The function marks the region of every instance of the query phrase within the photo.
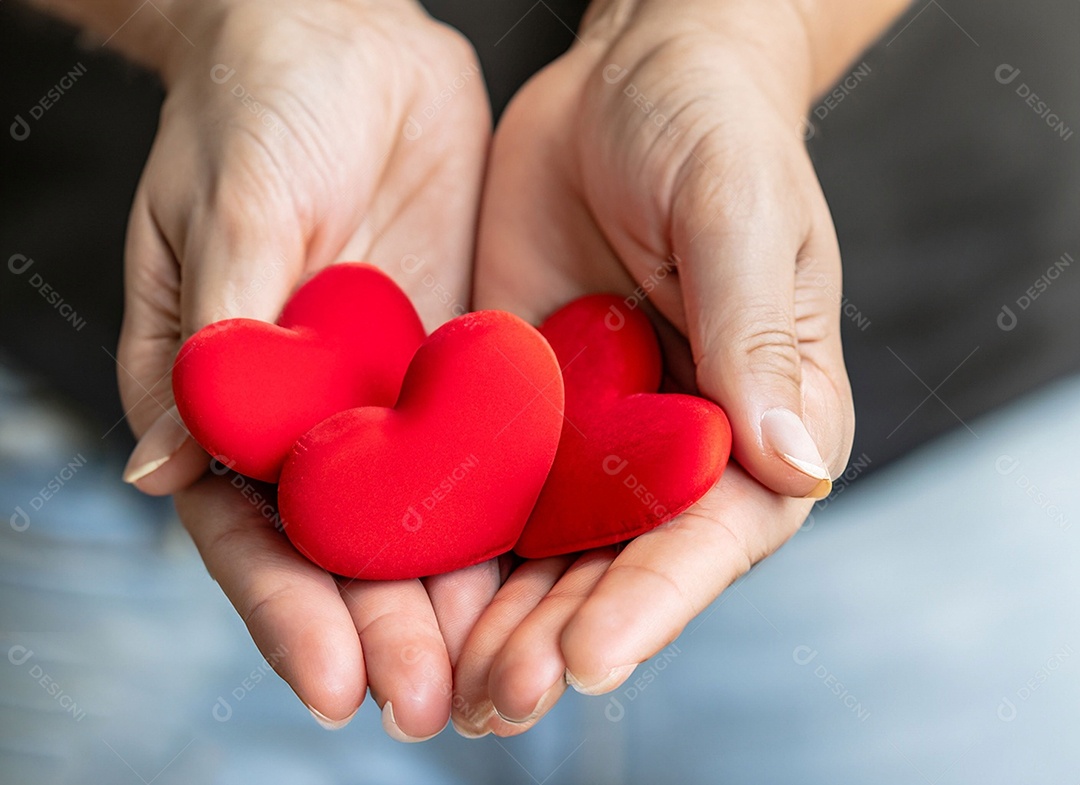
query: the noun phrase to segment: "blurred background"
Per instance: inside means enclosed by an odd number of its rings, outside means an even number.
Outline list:
[[[127,212],[156,127],[162,94],[156,81],[70,29],[11,2],[0,5],[0,149],[0,514],[0,782],[498,782],[835,781],[905,782],[1064,781],[1080,770],[1075,708],[1080,698],[1080,461],[1080,138],[1080,5],[1064,0],[1027,4],[969,0],[918,2],[811,112],[803,132],[830,203],[844,256],[843,327],[858,416],[853,462],[791,543],[744,578],[613,696],[588,700],[570,695],[540,727],[518,739],[466,742],[449,730],[428,744],[408,748],[383,737],[371,703],[338,735],[321,731],[263,659],[195,555],[168,502],[143,498],[118,479],[132,442],[116,392],[114,355],[122,311],[122,251]],[[429,10],[466,32],[477,48],[497,113],[529,75],[569,46],[584,4],[563,0],[460,3],[431,0]],[[68,85],[47,111],[34,108],[65,77]]]

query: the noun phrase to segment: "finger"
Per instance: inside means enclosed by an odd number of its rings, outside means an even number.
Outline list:
[[[566,687],[565,674],[566,667],[560,646],[561,633],[566,624],[583,603],[615,558],[615,548],[605,548],[587,552],[580,557],[512,633],[494,659],[488,680],[490,697],[499,717],[490,724],[497,735],[505,736],[523,733],[541,719],[558,701]]]
[[[854,437],[855,419],[851,388],[843,355],[840,324],[840,309],[843,304],[840,249],[827,206],[822,199],[818,204],[809,237],[801,250],[796,270],[795,289],[795,309],[800,345],[804,420],[826,463],[834,475],[846,466]]]
[[[384,731],[397,741],[416,742],[425,740],[439,733],[448,724],[452,691],[452,675],[448,656],[430,600],[420,580],[342,582],[341,593],[360,637],[372,696],[381,707]]]
[[[547,559],[526,561],[512,573],[480,617],[469,636],[454,671],[454,692],[452,708],[452,719],[455,729],[462,736],[473,738],[485,735],[491,731],[489,724],[495,713],[488,691],[490,669],[496,656],[519,623],[531,612],[563,574],[573,561],[571,557],[556,557]]]
[[[786,498],[765,490],[737,466],[729,466],[721,482],[688,512],[628,543],[563,631],[561,645],[567,668],[567,682],[581,692],[592,695],[608,692],[626,680],[635,667],[673,641],[688,622],[757,561],[782,544],[795,531],[808,510],[810,502]]]
[[[302,557],[273,526],[273,486],[251,483],[238,475],[230,475],[239,488],[225,478],[210,475],[176,496],[177,508],[209,571],[244,620],[257,647],[321,723],[333,728],[345,724],[360,706],[366,687],[363,657],[355,627],[331,576]]]
[[[183,340],[207,324],[226,318],[245,317],[274,322],[299,277],[305,253],[296,222],[280,218],[288,205],[276,204],[270,194],[251,199],[227,184],[237,178],[224,176],[208,208],[196,208],[184,219],[175,218],[168,237],[153,223],[148,207],[136,206],[128,249],[128,286],[133,306],[125,318],[124,354],[139,357],[138,371],[126,370],[137,386],[156,385],[161,405],[152,422],[140,422],[145,428],[124,472],[124,479],[147,493],[166,494],[187,486],[206,469],[206,456],[196,449],[172,407],[171,374],[173,361],[183,362],[183,354],[175,355]],[[168,289],[161,285],[164,248],[175,249]],[[165,290],[171,299],[170,318],[165,322],[161,317]]]
[[[438,622],[451,666],[456,665],[469,633],[498,590],[501,583],[499,560],[493,559],[464,569],[445,574],[428,577],[423,580]]]
[[[181,337],[185,339],[206,325],[223,319],[243,317],[268,321],[275,321],[302,274],[305,255],[304,235],[297,221],[295,208],[287,198],[273,193],[256,193],[254,199],[249,186],[236,184],[243,175],[223,173],[208,205],[194,211],[180,241],[178,256],[183,271],[180,315]]]
[[[169,373],[179,338],[178,310],[180,282],[178,266],[166,241],[149,211],[144,187],[139,186],[129,219],[125,248],[124,315],[118,348],[118,385],[127,418],[136,436],[140,438],[173,403]]]
[[[135,485],[141,492],[155,496],[168,495],[188,486],[204,473],[209,463],[209,456],[190,436],[175,404],[163,412],[143,435],[130,456],[123,472],[123,481]]]
[[[767,487],[789,496],[819,498],[830,492],[832,468],[825,462],[825,449],[812,437],[804,411],[802,366],[808,351],[831,366],[840,361],[838,304],[810,288],[796,286],[796,267],[807,262],[801,252],[813,224],[815,193],[791,193],[792,166],[810,168],[809,160],[792,162],[779,155],[777,163],[756,162],[733,172],[708,166],[707,155],[679,184],[673,206],[673,245],[681,263],[684,295],[699,389],[726,409],[734,431],[733,448],[736,459]],[[839,290],[839,255],[819,244],[820,257],[814,259],[815,275]],[[815,422],[812,429],[831,437],[843,427],[832,422]],[[795,182],[814,181],[811,169]]]
[[[135,200],[129,222],[126,250],[125,295],[125,312],[117,354],[118,383],[127,419],[140,441],[125,467],[123,479],[147,493],[158,495],[189,485],[205,471],[207,460],[205,454],[190,438],[174,406],[171,385],[171,363],[179,341],[178,310],[179,280],[177,264],[147,205],[145,190],[141,188]]]

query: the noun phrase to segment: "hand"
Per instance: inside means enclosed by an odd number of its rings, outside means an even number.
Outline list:
[[[846,461],[853,434],[852,403],[839,340],[840,257],[829,213],[797,128],[810,99],[809,78],[785,76],[811,72],[799,15],[782,4],[728,14],[706,8],[675,15],[663,4],[642,3],[628,18],[609,7],[587,17],[579,43],[525,86],[509,108],[496,133],[481,214],[475,293],[476,306],[507,308],[536,322],[575,296],[602,290],[628,294],[627,307],[646,307],[659,327],[671,385],[697,389],[723,406],[733,423],[735,460],[716,487],[688,511],[624,547],[525,563],[513,573],[475,627],[455,670],[455,723],[468,734],[522,732],[554,704],[569,680],[581,691],[594,695],[618,687],[636,666],[673,640],[685,625],[751,565],[779,547],[801,524],[814,498],[822,496]],[[747,30],[770,30],[775,50],[747,34]]]
[[[339,582],[301,557],[275,529],[244,478],[209,476],[183,491],[205,471],[209,457],[188,437],[172,405],[170,368],[181,341],[210,321],[241,316],[273,321],[298,283],[329,264],[346,259],[370,260],[392,275],[415,302],[429,330],[467,307],[477,205],[490,128],[487,99],[473,49],[459,35],[429,19],[413,2],[244,1],[223,3],[200,2],[169,6],[171,21],[188,36],[158,62],[167,90],[160,128],[134,201],[127,246],[126,311],[119,352],[119,381],[130,422],[139,440],[125,477],[153,495],[179,491],[176,504],[209,569],[245,620],[257,645],[308,706],[333,722],[352,716],[368,687],[384,710],[384,725],[397,738],[428,736],[443,729],[449,717],[451,665],[472,622],[494,593],[500,576],[495,562],[426,581]],[[258,487],[271,502],[273,489]]]

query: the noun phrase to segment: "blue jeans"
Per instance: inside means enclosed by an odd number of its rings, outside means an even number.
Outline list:
[[[1080,378],[1073,378],[955,431],[852,486],[867,462],[855,457],[833,500],[820,506],[786,548],[754,569],[696,619],[676,642],[645,664],[617,692],[591,700],[571,693],[537,728],[519,738],[466,741],[449,729],[428,743],[408,747],[384,738],[371,700],[343,732],[323,732],[249,641],[242,624],[204,570],[181,528],[117,481],[123,457],[95,453],[95,435],[72,436],[13,378],[0,378],[0,513],[0,587],[0,779],[5,783],[447,783],[881,783],[1066,782],[1080,770],[1080,555],[1080,495],[1074,446],[1080,442]]]

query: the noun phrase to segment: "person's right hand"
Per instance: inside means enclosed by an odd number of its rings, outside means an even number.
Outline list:
[[[333,722],[352,716],[370,685],[392,736],[417,738],[439,732],[450,717],[450,667],[476,617],[498,589],[496,562],[425,581],[340,584],[294,551],[243,489],[212,475],[183,491],[206,471],[208,456],[189,438],[173,406],[170,369],[180,343],[209,322],[237,316],[273,321],[294,288],[319,269],[346,258],[370,261],[390,273],[412,298],[429,330],[467,308],[477,205],[490,129],[488,102],[474,52],[462,36],[430,19],[412,0],[370,1],[201,0],[167,6],[170,21],[183,33],[157,63],[167,91],[157,136],[134,200],[127,241],[125,315],[119,350],[119,383],[129,422],[139,440],[124,477],[149,494],[177,493],[177,506],[211,573],[242,615],[257,645],[308,706]]]

